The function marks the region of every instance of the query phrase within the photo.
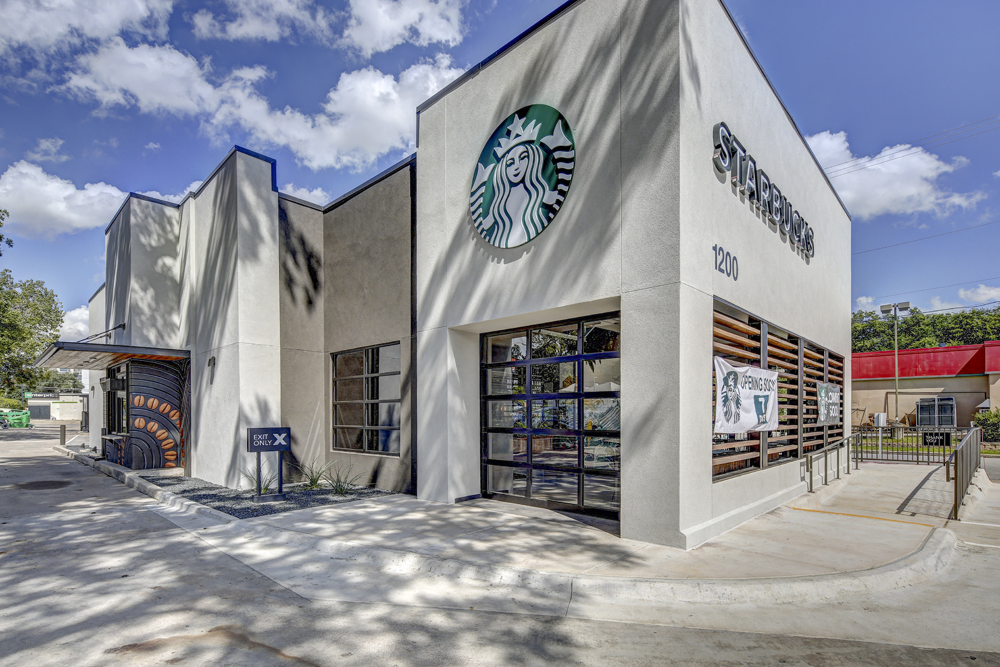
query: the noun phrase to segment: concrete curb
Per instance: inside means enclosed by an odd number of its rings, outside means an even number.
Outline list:
[[[96,460],[56,444],[53,449],[60,453],[73,459],[123,483],[127,487],[132,488],[152,498],[163,505],[186,512],[209,517],[222,522],[228,523],[238,520],[234,517],[213,509],[199,503],[189,500],[165,490],[158,486],[140,478],[135,472],[116,464]]]
[[[829,599],[852,593],[868,594],[916,585],[940,573],[947,568],[956,551],[958,541],[953,532],[936,528],[917,550],[895,561],[871,569],[805,577],[726,580],[677,580],[621,579],[606,577],[575,578],[573,585],[573,604],[595,605],[628,602],[639,605],[650,606],[673,602],[712,604],[769,604]]]

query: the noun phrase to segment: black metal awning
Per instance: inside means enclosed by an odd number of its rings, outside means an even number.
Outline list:
[[[94,343],[79,343],[64,341],[58,341],[49,346],[34,363],[35,368],[56,368],[103,371],[130,359],[141,359],[175,361],[190,359],[190,351],[182,350]]]

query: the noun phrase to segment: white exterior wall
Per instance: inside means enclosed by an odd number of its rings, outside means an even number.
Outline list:
[[[686,399],[679,436],[682,475],[678,527],[687,546],[695,545],[805,491],[804,459],[712,484],[710,457],[706,455],[711,438],[712,351],[711,334],[713,295],[845,357],[844,406],[850,406],[851,221],[793,123],[718,2],[682,0],[680,189],[682,326],[680,338],[680,389]],[[805,259],[791,245],[716,169],[712,161],[714,125],[723,121],[815,231],[815,257]],[[735,281],[714,269],[712,245],[720,244],[739,258],[739,279]]]
[[[272,188],[272,163],[235,151],[195,196],[183,202],[180,227],[187,235],[179,261],[186,290],[180,301],[185,304],[184,331],[191,354],[191,430],[188,443],[191,474],[213,482],[233,487],[241,484],[240,470],[249,469],[253,460],[245,445],[247,428],[281,424],[281,376],[278,252],[278,195]],[[214,367],[207,364],[214,357]]]
[[[105,377],[105,373],[102,371],[90,370],[88,385],[83,388],[89,395],[89,411],[90,419],[89,442],[90,448],[100,451],[101,441],[101,430],[103,426],[104,414],[104,396],[100,383],[101,379]],[[105,288],[103,285],[91,298],[88,305],[89,323],[89,334],[94,335],[107,330],[105,314]],[[104,338],[100,338],[93,341],[100,343],[106,342]]]
[[[241,484],[240,470],[249,468],[253,458],[246,451],[246,428],[281,424],[281,354],[280,345],[278,193],[273,189],[272,162],[234,150],[198,192],[177,206],[130,197],[107,234],[108,279],[101,322],[95,333],[125,321],[125,331],[116,331],[108,343],[190,350],[191,411],[186,435],[189,473],[230,487]],[[92,319],[98,316],[92,305]]]
[[[417,265],[419,497],[448,502],[480,492],[479,337],[478,333],[615,310],[622,312],[622,536],[688,548],[803,491],[801,464],[783,465],[713,484],[711,459],[712,315],[714,295],[849,358],[850,225],[848,217],[719,2],[584,0],[563,13],[419,113]],[[547,229],[529,244],[508,251],[483,242],[471,222],[467,202],[478,155],[496,125],[516,109],[534,103],[549,104],[568,118],[576,139],[576,169],[565,205]],[[816,230],[816,257],[807,263],[793,252],[714,171],[712,128],[725,120]],[[722,242],[742,259],[738,283],[713,271],[712,245]]]

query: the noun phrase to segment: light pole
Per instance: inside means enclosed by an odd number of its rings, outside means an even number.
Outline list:
[[[898,324],[899,314],[908,312],[910,308],[910,302],[902,302],[894,304],[884,304],[880,306],[881,314],[886,315],[892,313],[893,317],[894,331],[895,385],[895,424],[899,424],[899,373],[898,350]]]

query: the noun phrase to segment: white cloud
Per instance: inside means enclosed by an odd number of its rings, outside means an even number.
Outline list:
[[[60,330],[59,340],[74,341],[80,340],[89,336],[89,309],[88,305],[84,305],[72,310],[64,312],[64,317],[62,326]]]
[[[130,49],[120,37],[108,41],[98,51],[79,57],[75,69],[61,89],[82,99],[96,102],[105,110],[117,106],[137,106],[143,113],[169,113],[180,116],[197,114],[218,106],[219,94],[206,78],[210,68],[170,46],[157,46],[142,44]]]
[[[225,0],[230,13],[229,17],[218,16],[205,9],[198,11],[191,19],[195,36],[202,39],[213,38],[231,40],[253,40],[278,41],[295,33],[312,37],[327,42],[332,42],[331,24],[334,17],[321,7],[316,7],[311,0]]]
[[[50,239],[61,233],[73,232],[107,225],[124,200],[125,194],[116,187],[103,183],[89,183],[79,190],[72,182],[47,173],[39,166],[22,160],[11,165],[0,177],[0,199],[11,215],[5,226],[15,235],[32,238],[45,237]]]
[[[70,159],[69,157],[58,153],[64,141],[58,138],[49,138],[47,139],[39,139],[36,147],[33,151],[29,151],[25,156],[28,160],[35,162],[50,161],[56,163],[60,163]]]
[[[931,307],[929,310],[938,310],[951,309],[966,308],[969,306],[960,303],[947,301],[938,296],[933,296],[930,301]]]
[[[866,296],[861,296],[856,299],[856,310],[872,310],[874,307],[874,297]]]
[[[150,142],[144,146],[144,150],[153,151],[159,150],[162,146],[158,143],[154,142]]]
[[[850,160],[855,160],[854,169],[878,161],[880,157],[897,156],[911,147],[903,144],[884,148],[877,156],[857,158],[851,153],[845,132],[833,133],[825,131],[806,138],[823,168],[831,167],[831,180],[852,215],[863,220],[886,214],[908,214],[927,212],[942,215],[957,208],[972,209],[987,195],[981,192],[953,193],[936,183],[939,177],[966,165],[968,160],[958,156],[948,163],[921,148],[899,159],[891,159],[867,168],[837,176],[842,171],[835,166]]]
[[[199,180],[193,182],[181,192],[177,194],[164,194],[157,191],[149,191],[137,193],[156,199],[158,199],[174,203],[180,203],[189,192],[194,192],[202,185],[203,181]]]
[[[312,190],[297,187],[290,183],[281,188],[282,193],[317,204],[322,205],[330,202],[332,199],[331,195],[321,188],[318,187]]]
[[[200,117],[203,130],[221,143],[229,143],[228,131],[237,127],[259,146],[289,148],[303,164],[314,170],[330,167],[360,169],[370,166],[381,156],[396,151],[413,150],[415,140],[415,107],[462,73],[445,55],[412,65],[396,78],[371,67],[341,74],[336,87],[330,90],[320,113],[311,114],[287,107],[275,109],[256,90],[257,83],[271,74],[263,67],[239,68],[213,85],[211,68],[168,46],[141,45],[131,49],[120,39],[113,39],[95,54],[80,57],[77,68],[62,89],[82,99],[96,102],[104,112],[116,106],[135,107],[146,113]]]
[[[973,303],[982,303],[1000,300],[1000,287],[988,286],[981,284],[974,288],[964,288],[959,290],[959,296],[966,301]]]
[[[167,20],[172,10],[173,0],[129,0],[125,2],[109,2],[102,0],[4,0],[0,5],[0,55],[20,47],[36,53],[64,49],[88,40],[104,40],[126,31],[157,39],[165,39],[167,32]]]
[[[462,10],[466,0],[350,0],[351,16],[342,38],[343,45],[358,50],[366,59],[375,53],[387,51],[404,42],[425,46],[435,43],[456,47],[462,40]]]
[[[993,175],[999,178],[1000,178],[1000,171],[999,169],[996,173],[995,171]]]
[[[463,72],[453,67],[448,56],[439,56],[435,61],[417,63],[401,73],[397,79],[372,67],[342,74],[335,88],[329,91],[321,114],[308,114],[286,107],[281,110],[271,109],[267,100],[256,93],[252,86],[227,85],[227,98],[211,118],[210,123],[220,134],[233,125],[242,128],[255,142],[269,146],[283,146],[291,150],[302,163],[314,170],[328,167],[362,169],[372,165],[378,157],[394,151],[408,151],[415,147],[415,107]]]

